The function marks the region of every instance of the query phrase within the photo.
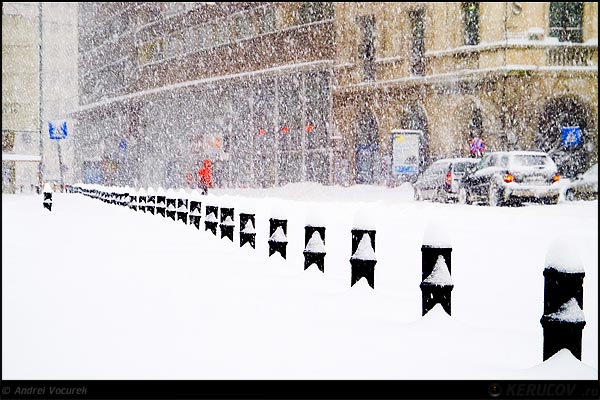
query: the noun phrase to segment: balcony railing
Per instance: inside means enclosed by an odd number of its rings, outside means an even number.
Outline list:
[[[597,47],[593,47],[580,45],[573,45],[569,46],[563,46],[551,47],[546,49],[546,64],[549,66],[591,66],[595,65],[594,60],[594,56],[595,52],[597,60]]]

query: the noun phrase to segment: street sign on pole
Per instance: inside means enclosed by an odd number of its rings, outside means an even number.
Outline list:
[[[562,127],[561,132],[561,142],[563,146],[570,147],[579,145],[581,142],[581,130],[579,126],[571,126],[567,127]]]
[[[65,139],[67,136],[67,123],[66,121],[62,121],[56,122],[49,121],[48,123],[49,127],[49,133],[50,139],[54,140]]]

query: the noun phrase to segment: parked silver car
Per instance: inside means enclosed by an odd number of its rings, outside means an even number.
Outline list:
[[[481,203],[493,206],[512,205],[519,205],[524,202],[541,202],[547,204],[557,204],[561,188],[559,183],[560,177],[555,163],[546,153],[538,151],[507,151],[505,152],[494,152],[484,155],[479,164],[465,175],[460,183],[459,196],[459,202],[464,204]]]
[[[458,197],[459,182],[467,170],[475,165],[479,162],[479,158],[447,158],[438,160],[429,166],[417,180],[414,185],[414,196],[415,200],[430,200],[444,202],[457,201]]]

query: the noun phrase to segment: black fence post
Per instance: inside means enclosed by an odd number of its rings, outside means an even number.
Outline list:
[[[178,203],[177,214],[177,221],[181,220],[184,224],[188,225],[188,211],[187,207],[188,203],[187,199],[177,199]]]
[[[198,230],[200,229],[201,213],[201,201],[198,201],[190,200],[189,225],[193,224]]]
[[[157,190],[156,197],[156,215],[161,215],[162,217],[166,217],[166,209],[167,205],[166,200],[166,195],[163,188],[159,187]]]
[[[451,292],[453,288],[453,284],[451,278],[451,256],[452,248],[448,246],[446,247],[439,247],[439,245],[423,244],[421,248],[422,256],[422,281],[420,285],[422,293],[422,316],[428,312],[439,302],[444,310],[451,316]]]
[[[582,268],[566,268],[554,265],[546,265],[543,274],[545,278],[544,289],[544,313],[540,321],[543,328],[543,360],[545,361],[563,348],[569,349],[575,357],[581,360],[582,344],[582,331],[586,323],[583,311],[583,281],[585,274]]]
[[[287,220],[283,219],[269,218],[270,226],[269,228],[270,236],[268,240],[269,252],[269,257],[275,253],[275,252],[279,252],[282,257],[286,260],[287,234]]]
[[[174,221],[176,221],[176,214],[177,210],[176,205],[176,200],[174,197],[170,197],[169,194],[169,190],[167,190],[166,203],[166,218],[170,218]]]
[[[52,189],[49,184],[45,183],[43,187],[43,207],[48,210],[51,211],[52,207]]]
[[[156,201],[157,197],[154,190],[152,188],[148,188],[147,192],[146,203],[146,210],[151,213],[150,214],[154,215],[156,211]]]
[[[451,292],[453,288],[453,285],[450,273],[443,256],[439,255],[431,273],[421,282],[420,286],[422,293],[422,315],[424,315],[428,312],[439,302],[448,315],[451,315]]]
[[[221,207],[220,211],[221,215],[220,218],[220,222],[221,238],[226,237],[230,239],[233,243],[234,227],[235,227],[234,216],[234,208],[226,207]]]
[[[351,267],[351,287],[363,277],[367,280],[368,284],[374,289],[374,272],[376,263],[375,250],[375,237],[376,231],[372,230],[360,229],[356,228],[351,230],[352,238],[352,255],[350,259]]]
[[[205,231],[210,230],[216,237],[217,233],[218,217],[217,219],[218,211],[218,207],[214,206],[206,205],[205,208]]]
[[[138,192],[138,210],[144,212],[144,214],[147,210],[147,206],[146,208],[147,202],[147,193],[145,189],[141,188]]]
[[[130,198],[129,205],[130,209],[137,211],[138,209],[138,200],[137,193],[132,193],[134,194],[130,194]]]
[[[324,259],[326,254],[325,247],[325,227],[320,227],[307,225],[305,228],[305,248],[303,252],[304,256],[304,270],[308,269],[309,265],[315,264],[320,271],[324,273]]]
[[[256,234],[255,227],[255,215],[248,213],[239,213],[240,223],[240,248],[246,243],[250,243],[251,247],[255,249],[255,238]]]

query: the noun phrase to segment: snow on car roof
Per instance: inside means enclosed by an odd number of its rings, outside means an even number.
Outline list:
[[[459,162],[469,162],[478,163],[480,160],[480,158],[460,157],[456,157],[458,158],[446,158],[437,160],[433,163],[440,163]]]

